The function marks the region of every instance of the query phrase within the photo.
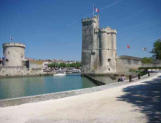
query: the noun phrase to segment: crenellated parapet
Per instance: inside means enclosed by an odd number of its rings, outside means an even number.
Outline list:
[[[115,34],[117,34],[117,31],[116,30],[109,27],[105,27],[107,28],[102,28],[100,29],[100,33]]]
[[[25,45],[21,43],[9,42],[11,43],[5,43],[3,44],[3,48],[8,47],[20,47],[25,48]]]
[[[86,18],[82,19],[82,24],[95,23],[99,22],[98,21],[99,16],[98,18],[98,16],[95,16],[91,18]]]
[[[16,67],[19,66],[24,66],[25,52],[25,45],[21,43],[11,42],[7,43],[4,43],[3,46],[3,57],[4,55],[3,62],[4,66]]]

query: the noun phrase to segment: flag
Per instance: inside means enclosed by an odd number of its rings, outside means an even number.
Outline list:
[[[130,45],[127,45],[128,50],[130,47]]]
[[[99,9],[97,8],[95,8],[95,12],[98,13],[99,13]]]

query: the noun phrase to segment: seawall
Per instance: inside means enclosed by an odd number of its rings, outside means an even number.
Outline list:
[[[127,84],[129,84],[128,80],[127,80],[123,82],[121,82],[109,83],[109,84],[98,86],[95,87],[82,89],[69,91],[60,92],[45,94],[38,95],[32,96],[21,97],[17,98],[5,99],[1,99],[0,102],[0,107],[4,107],[8,106],[19,105],[26,103],[30,103],[35,102],[43,101],[52,99],[53,100],[66,97],[77,95],[83,94],[90,93],[103,90],[119,86]],[[142,78],[143,80],[147,78],[149,76],[145,75]],[[134,82],[137,81],[137,78],[134,78],[133,80]],[[157,74],[155,74],[155,73],[151,75],[151,77]]]

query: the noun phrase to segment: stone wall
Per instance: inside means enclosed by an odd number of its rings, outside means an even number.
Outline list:
[[[130,56],[121,56],[119,57],[118,57],[116,61],[117,61],[117,74],[130,74],[130,69],[135,69],[135,70],[142,66],[141,58],[134,57]]]
[[[24,67],[18,66],[16,67],[0,67],[0,76],[13,76],[16,75],[14,76],[18,75],[22,75],[26,74],[27,69]]]
[[[43,67],[43,65],[42,64],[38,64],[31,62],[29,62],[29,67],[35,69],[42,69]]]
[[[42,71],[43,70],[39,68],[35,69],[37,68],[28,69],[25,67],[18,66],[16,67],[0,67],[0,75],[1,77],[12,76],[24,76],[31,75],[35,75],[46,74]]]

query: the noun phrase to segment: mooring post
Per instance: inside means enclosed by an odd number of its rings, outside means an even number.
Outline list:
[[[140,74],[138,74],[138,79],[140,79]]]

